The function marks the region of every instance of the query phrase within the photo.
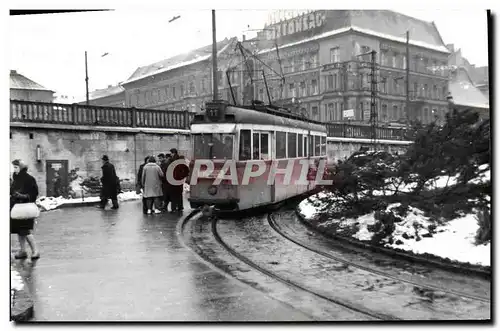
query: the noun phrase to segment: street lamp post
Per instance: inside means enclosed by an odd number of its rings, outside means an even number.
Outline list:
[[[89,88],[88,81],[89,83],[88,72],[87,53],[87,51],[86,50],[85,53],[85,73],[86,91],[86,105],[89,105]]]

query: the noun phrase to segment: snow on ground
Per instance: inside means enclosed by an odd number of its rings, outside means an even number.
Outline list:
[[[61,197],[53,198],[55,197],[41,197],[37,199],[36,203],[42,211],[47,211],[55,209],[62,205],[71,203],[72,204],[95,202],[101,201],[99,197],[88,197],[72,199],[68,199]],[[138,194],[132,190],[128,192],[124,192],[118,195],[118,201],[122,202],[124,201],[137,200],[142,199],[142,194]]]
[[[11,307],[13,306],[14,302],[15,292],[23,290],[24,286],[24,284],[21,276],[11,265]]]
[[[424,216],[424,212],[416,208],[409,207],[409,212],[402,222],[395,223],[395,230],[393,234],[393,244],[386,243],[385,247],[396,248],[419,254],[426,253],[456,261],[469,263],[477,265],[490,266],[490,244],[475,246],[474,238],[478,228],[477,220],[474,214],[468,214],[464,216],[450,221],[444,225],[437,225],[431,237],[421,237],[429,234],[429,225],[433,224],[428,218]],[[370,240],[374,234],[368,230],[368,225],[375,224],[374,212],[355,218],[345,218],[341,220],[332,219],[321,223],[319,227],[328,227],[335,223],[340,229],[355,225],[360,229],[352,236],[359,240]],[[308,220],[315,219],[321,212],[324,205],[318,202],[318,197],[325,196],[324,192],[301,201],[297,210]],[[387,207],[386,212],[400,205],[399,204],[392,204]]]

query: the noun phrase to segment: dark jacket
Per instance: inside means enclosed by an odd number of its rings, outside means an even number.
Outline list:
[[[144,167],[146,163],[144,163],[140,165],[137,176],[136,181],[136,187],[140,189],[141,188],[143,188],[142,181],[142,176]]]
[[[116,175],[115,167],[109,162],[105,162],[102,167],[102,176],[101,180],[102,186],[102,196],[107,197],[113,197],[113,198],[117,196],[118,186],[118,179]]]
[[[189,167],[185,164],[177,164],[174,169],[173,171],[173,175],[174,179],[179,180],[184,180],[189,174]],[[177,155],[173,160],[172,162],[179,159],[183,159],[184,161],[184,156],[179,156]]]
[[[18,174],[13,174],[13,180],[11,184],[10,193],[10,206],[11,210],[15,203],[20,203],[35,202],[39,193],[38,188],[36,181],[32,176],[27,173],[27,169],[22,169]]]

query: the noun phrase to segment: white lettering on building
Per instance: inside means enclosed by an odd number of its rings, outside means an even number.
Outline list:
[[[265,33],[267,39],[270,40],[283,37],[301,32],[312,30],[316,28],[320,27],[324,25],[326,21],[326,17],[324,12],[318,12],[305,15],[303,15],[275,25],[268,28]]]

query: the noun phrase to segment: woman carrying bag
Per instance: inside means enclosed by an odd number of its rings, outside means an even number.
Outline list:
[[[39,210],[35,203],[38,195],[38,187],[35,179],[27,173],[28,167],[22,160],[14,160],[12,163],[14,167],[13,179],[10,190],[10,213],[11,211],[10,225],[11,233],[17,234],[20,246],[20,252],[14,256],[17,259],[26,259],[28,256],[26,250],[26,240],[31,248],[31,259],[38,259],[40,257],[32,231],[34,227],[35,218],[39,216]]]

